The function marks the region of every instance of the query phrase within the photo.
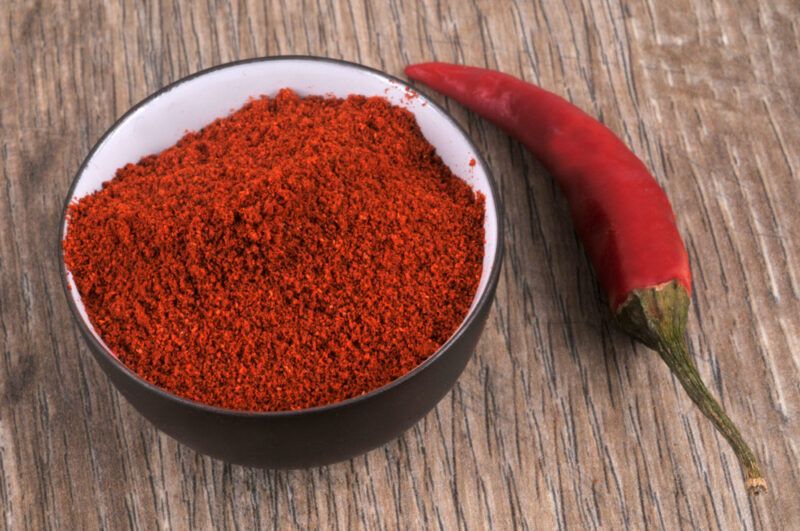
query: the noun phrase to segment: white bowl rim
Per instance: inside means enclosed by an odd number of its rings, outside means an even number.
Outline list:
[[[486,161],[464,128],[438,104],[404,80],[380,70],[347,60],[309,55],[278,55],[246,59],[219,64],[178,79],[156,91],[134,105],[112,124],[93,146],[79,167],[67,192],[59,224],[58,251],[61,280],[69,307],[82,333],[96,352],[100,352],[118,369],[134,381],[163,398],[210,413],[246,417],[291,417],[305,414],[326,412],[346,407],[363,400],[367,400],[403,384],[437,361],[473,324],[481,310],[492,302],[499,277],[504,250],[503,241],[504,220],[496,184]],[[67,221],[67,211],[75,190],[88,164],[107,138],[129,119],[137,111],[183,83],[219,70],[247,64],[288,60],[300,60],[331,63],[368,72],[415,93],[428,105],[438,112],[442,119],[447,120],[464,138],[474,154],[477,164],[484,170],[492,199],[487,205],[493,204],[495,217],[497,221],[497,238],[494,258],[491,262],[489,276],[484,290],[479,299],[475,302],[450,338],[425,360],[410,371],[382,386],[360,395],[336,402],[297,410],[263,411],[240,410],[212,405],[177,395],[146,380],[119,360],[102,342],[98,341],[79,311],[71,292],[62,243]]]

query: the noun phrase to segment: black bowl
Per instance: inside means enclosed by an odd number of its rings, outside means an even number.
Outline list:
[[[245,412],[215,407],[178,397],[145,381],[125,366],[112,354],[92,328],[63,260],[63,250],[59,244],[62,282],[71,311],[95,358],[115,386],[134,407],[160,430],[197,451],[233,463],[268,468],[295,468],[321,465],[347,459],[383,444],[409,428],[436,405],[455,383],[474,350],[487,318],[497,285],[502,257],[502,223],[494,184],[484,162],[462,129],[436,104],[420,96],[415,113],[423,111],[444,150],[453,150],[449,139],[466,146],[464,164],[472,157],[478,161],[474,168],[462,171],[477,171],[481,174],[479,186],[487,197],[487,241],[483,275],[476,301],[456,333],[431,357],[406,375],[372,392],[334,404],[288,412]],[[103,170],[111,178],[114,168],[172,144],[158,139],[158,127],[148,131],[147,106],[173,109],[176,105],[167,98],[182,102],[199,91],[236,91],[236,82],[252,85],[259,76],[265,76],[267,86],[279,85],[325,93],[337,91],[319,87],[319,80],[331,77],[353,76],[353,93],[377,93],[376,83],[391,87],[380,94],[404,94],[409,89],[401,80],[360,65],[311,57],[274,57],[231,63],[203,71],[178,81],[142,101],[115,123],[94,147],[80,168],[68,193],[60,229],[60,241],[67,232],[66,207],[71,200],[97,188]],[[206,117],[188,119],[178,109],[176,136],[186,129],[195,129],[211,120]],[[130,153],[120,154],[121,146],[130,144],[130,135],[142,138],[144,145]],[[302,77],[314,69],[321,70],[311,82],[283,83],[293,75]],[[255,93],[270,91],[261,84]],[[239,105],[230,105],[218,116]],[[270,80],[281,75],[280,81]]]

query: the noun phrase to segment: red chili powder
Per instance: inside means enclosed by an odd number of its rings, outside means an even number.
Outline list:
[[[122,362],[151,383],[181,396],[216,406],[253,411],[295,410],[335,402],[371,391],[410,371],[437,350],[462,322],[475,295],[482,270],[485,198],[451,173],[421,133],[413,115],[381,98],[356,96],[342,98],[303,97],[285,88],[274,97],[260,97],[231,115],[183,137],[175,146],[122,168],[99,191],[68,206],[69,231],[63,244],[67,263],[95,329]]]

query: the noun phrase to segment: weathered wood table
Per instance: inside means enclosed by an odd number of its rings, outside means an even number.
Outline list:
[[[333,528],[624,528],[800,529],[800,5],[794,0],[744,0],[473,2],[456,1],[248,2],[6,2],[0,3],[0,318],[0,484],[1,528],[270,527]],[[498,178],[506,215],[506,259],[492,315],[474,358],[452,392],[425,419],[399,439],[352,461],[313,470],[267,471],[232,466],[201,456],[160,434],[119,396],[93,361],[68,312],[57,269],[57,229],[63,198],[78,166],[98,137],[130,106],[165,84],[198,70],[235,59],[278,54],[311,54],[354,60],[400,76],[404,64],[433,58],[502,69],[558,92],[604,120],[646,160],[672,199],[692,258],[697,290],[690,322],[691,345],[701,373],[761,456],[772,490],[760,499],[747,498],[738,465],[726,444],[697,411],[657,356],[613,329],[588,263],[568,221],[567,206],[549,177],[519,144],[457,105],[443,101],[475,139]]]

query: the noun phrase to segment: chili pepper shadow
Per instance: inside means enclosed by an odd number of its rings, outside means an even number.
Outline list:
[[[556,383],[558,374],[565,370],[565,361],[579,370],[577,376],[584,375],[590,388],[605,386],[612,403],[617,403],[624,390],[612,382],[623,379],[626,363],[636,349],[620,347],[635,344],[628,336],[618,329],[586,254],[571,221],[568,203],[552,177],[520,143],[507,137],[502,131],[472,115],[470,129],[479,129],[491,165],[498,180],[506,218],[506,261],[505,276],[507,301],[497,301],[506,304],[511,312],[522,312],[517,318],[511,316],[510,322],[524,327],[526,336],[548,338],[538,342],[536,351],[541,352],[551,386]]]

